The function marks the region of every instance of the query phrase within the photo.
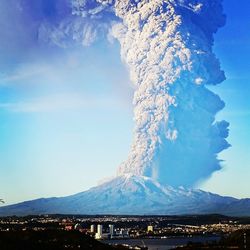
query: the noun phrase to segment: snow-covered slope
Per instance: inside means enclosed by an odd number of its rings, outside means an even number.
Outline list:
[[[128,174],[113,179],[100,185],[83,192],[70,196],[59,198],[38,199],[0,208],[0,216],[13,215],[44,214],[53,214],[57,213],[66,214],[136,214],[140,215],[147,214],[194,214],[217,213],[228,215],[250,215],[250,199],[240,200],[230,197],[224,197],[199,190],[181,188],[175,188],[168,186],[164,186],[155,181],[150,178],[142,176],[136,176]]]

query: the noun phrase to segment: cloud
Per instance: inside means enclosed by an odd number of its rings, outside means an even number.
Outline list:
[[[98,108],[111,108],[115,107],[119,104],[110,99],[90,96],[82,95],[74,93],[67,93],[65,94],[60,94],[56,95],[44,96],[23,101],[4,103],[0,103],[0,109],[16,113],[42,113],[61,112],[74,111],[79,110],[90,109],[92,110]]]
[[[34,1],[26,0],[1,0],[0,3],[0,51],[1,55],[0,62],[0,71],[12,70],[18,65],[26,62],[33,58],[41,57],[45,53],[50,53],[52,48],[75,48],[81,46],[88,46],[108,36],[111,23],[117,19],[112,10],[112,1],[103,1],[87,0],[89,1],[77,0],[38,0]]]
[[[20,67],[18,67],[15,71],[10,73],[5,75],[3,73],[1,78],[0,76],[0,86],[8,85],[12,83],[17,82],[24,81],[38,75],[46,74],[49,70],[49,67],[45,65],[23,65]]]
[[[28,41],[36,47],[56,46],[62,48],[69,48],[80,45],[89,46],[99,39],[107,36],[109,41],[111,33],[120,43],[122,60],[128,65],[131,80],[135,87],[134,102],[134,118],[135,124],[133,140],[128,158],[119,168],[118,174],[130,173],[149,176],[155,178],[162,183],[191,186],[205,178],[221,168],[218,153],[230,146],[226,140],[228,133],[228,123],[224,121],[219,122],[215,120],[216,115],[225,105],[218,95],[209,90],[207,86],[221,83],[225,78],[224,73],[220,67],[220,63],[213,52],[214,33],[225,24],[225,18],[222,7],[222,0],[171,0],[167,1],[157,0],[153,1],[143,0],[95,0],[47,1],[12,0],[10,6],[18,4],[17,12],[21,19],[34,24],[30,32]],[[68,99],[54,96],[53,98],[32,100],[28,102],[12,103],[2,103],[2,108],[18,112],[32,112],[44,110],[48,111],[63,107],[65,109],[80,106],[91,105],[91,99],[86,102],[76,97]]]
[[[155,178],[160,182],[175,185],[191,186],[200,180],[208,177],[215,171],[221,169],[220,162],[217,158],[217,154],[230,146],[225,139],[228,135],[228,123],[224,121],[216,122],[215,116],[224,106],[224,102],[205,86],[218,84],[225,79],[224,73],[220,68],[220,64],[212,50],[213,36],[217,29],[225,24],[225,17],[222,11],[222,1],[218,0],[214,1],[203,0],[195,1],[191,0],[155,1],[144,1],[116,0],[115,5],[115,12],[123,21],[113,26],[113,35],[120,41],[122,59],[129,66],[131,79],[136,87],[134,98],[135,129],[130,153],[127,160],[121,165],[118,174],[130,173],[149,176]]]

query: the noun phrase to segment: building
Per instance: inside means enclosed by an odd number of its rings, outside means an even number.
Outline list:
[[[73,225],[65,225],[65,228],[63,228],[67,231],[69,231],[73,230],[74,226],[73,228]]]
[[[97,224],[97,233],[95,234],[95,238],[98,239],[102,239],[103,237],[103,226],[99,224],[98,226]]]
[[[151,232],[151,233],[154,232],[154,229],[152,225],[150,225],[147,227],[147,231],[148,233]]]
[[[120,231],[120,235],[122,238],[126,238],[129,237],[129,233],[128,230],[124,229],[121,229]]]
[[[109,231],[111,239],[114,234],[114,225],[111,225],[110,223],[109,227]]]
[[[95,225],[93,223],[90,228],[90,232],[93,233],[95,233]]]
[[[76,225],[75,223],[74,229],[78,231],[81,231],[83,229],[81,224],[77,223]]]

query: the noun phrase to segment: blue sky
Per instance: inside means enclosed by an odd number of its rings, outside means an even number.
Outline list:
[[[73,48],[61,49],[52,47],[46,48],[34,43],[33,30],[21,24],[18,15],[11,19],[6,13],[13,11],[9,8],[5,12],[1,11],[0,24],[1,29],[0,56],[0,197],[5,199],[8,204],[39,197],[62,196],[85,190],[104,178],[115,175],[117,167],[127,156],[132,137],[133,123],[132,99],[133,89],[130,83],[127,70],[120,60],[118,43],[111,44],[101,40],[90,47],[77,46]],[[226,73],[227,79],[222,85],[213,88],[226,103],[225,109],[218,114],[218,119],[225,119],[230,122],[230,134],[229,141],[233,146],[221,154],[223,161],[223,170],[214,174],[210,179],[200,185],[204,189],[224,195],[230,195],[238,197],[250,197],[250,69],[250,22],[249,15],[250,3],[246,0],[242,0],[240,5],[235,1],[225,0],[224,6],[227,17],[227,25],[220,30],[216,36],[214,49]],[[28,16],[24,23],[29,21]]]
[[[223,164],[224,168],[223,170],[214,174],[213,176],[203,187],[208,190],[222,194],[233,195],[239,197],[250,197],[250,188],[249,184],[250,172],[250,87],[250,63],[249,59],[250,51],[250,22],[249,15],[250,3],[245,0],[240,2],[230,1],[224,1],[224,7],[227,18],[227,25],[220,30],[216,36],[215,45],[215,51],[220,59],[222,67],[226,73],[227,80],[219,86],[213,89],[218,92],[226,104],[225,109],[217,116],[221,119],[227,119],[230,123],[230,132],[229,141],[232,147],[221,154],[221,158],[225,160]]]

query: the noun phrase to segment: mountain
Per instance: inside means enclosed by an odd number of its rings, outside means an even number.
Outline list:
[[[35,214],[116,214],[129,214],[142,215],[146,214],[169,215],[194,214],[201,214],[218,213],[226,215],[241,216],[250,215],[250,199],[244,199],[240,200],[232,197],[226,197],[196,189],[189,189],[181,187],[177,188],[162,185],[150,178],[143,176],[138,176],[127,174],[112,179],[102,184],[80,193],[66,197],[56,198],[45,198],[23,202],[18,204],[0,207],[0,216],[16,215],[21,216]]]

